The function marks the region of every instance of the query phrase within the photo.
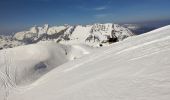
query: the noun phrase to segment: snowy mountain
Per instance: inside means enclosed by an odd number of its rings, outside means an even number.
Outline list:
[[[22,45],[23,45],[25,44],[12,38],[12,36],[8,36],[0,35],[0,50],[4,49],[5,48],[10,48]]]
[[[67,25],[63,26],[56,26],[50,27],[47,25],[46,25],[43,27],[36,27],[38,26],[33,27],[28,31],[19,32],[14,35],[14,38],[18,40],[28,44],[32,43],[36,43],[40,41],[47,40],[53,40],[58,43],[67,44],[78,44],[76,43],[88,44],[88,45],[96,47],[100,45],[109,45],[109,44],[114,42],[121,41],[126,38],[135,35],[129,30],[119,25],[110,23],[106,23],[108,24],[97,24],[82,26],[83,25],[71,26]]]
[[[44,41],[29,45],[16,47],[16,48],[5,49],[0,51],[0,57],[5,58],[0,60],[0,100],[107,100],[154,100],[169,100],[170,96],[170,62],[169,64],[170,56],[170,26],[167,26],[141,35],[130,37],[121,42],[118,42],[105,47],[99,48],[95,48],[88,46],[84,44],[73,44],[71,45],[57,44],[54,42]],[[85,28],[81,26],[78,26],[79,28],[73,30],[78,34],[72,34],[68,39],[72,39],[78,35],[79,29],[82,30]],[[94,29],[92,33],[94,34],[98,28],[92,28]],[[102,34],[108,34],[104,32],[100,30]],[[85,27],[89,27],[89,31],[91,29],[89,25]],[[88,31],[84,31],[84,33]]]

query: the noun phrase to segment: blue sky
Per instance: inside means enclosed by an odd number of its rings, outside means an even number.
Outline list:
[[[35,25],[42,25],[47,23],[52,25],[73,24],[88,24],[97,22],[106,23],[104,22],[126,23],[140,22],[144,21],[165,20],[170,19],[170,0],[0,0],[0,32],[9,32],[14,31]]]

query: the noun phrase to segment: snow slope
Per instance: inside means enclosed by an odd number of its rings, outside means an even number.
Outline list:
[[[17,89],[21,87],[24,87],[32,83],[46,73],[60,65],[71,60],[77,59],[85,55],[89,54],[92,50],[91,48],[86,46],[80,45],[72,45],[72,46],[57,44],[54,42],[49,42],[45,41],[47,42],[39,42],[39,43],[26,46],[22,46],[10,49],[7,49],[0,51],[0,58],[1,56],[0,63],[0,91],[1,89],[0,96],[0,100],[2,100],[6,98],[10,89]]]
[[[90,53],[86,47],[87,46],[74,46],[72,50],[80,50],[81,54],[90,54],[80,58],[70,61],[59,66],[48,72],[44,75],[40,77],[32,83],[25,85],[24,86],[20,85],[14,89],[9,89],[7,93],[5,91],[8,100],[169,100],[170,96],[170,58],[170,26],[167,26],[142,35],[129,38],[121,42],[116,43],[108,47],[101,48],[93,51],[96,53]],[[0,81],[5,84],[9,83],[2,73]],[[3,65],[5,66],[7,65],[13,68],[15,66],[12,64],[18,64],[15,62],[10,62]],[[10,50],[14,51],[18,48],[7,50],[2,50],[1,53],[4,52],[9,53]],[[22,63],[29,65],[32,59],[27,60]],[[42,56],[45,53],[38,51]],[[1,66],[3,61],[2,59],[0,62]],[[32,49],[30,49],[23,49],[27,51]],[[25,47],[23,48],[29,48],[29,46]],[[66,50],[71,51],[70,48]],[[2,93],[4,93],[4,91],[1,89]],[[4,87],[1,84],[1,88]],[[71,58],[69,57],[63,57],[66,58]],[[33,45],[36,47],[38,45]],[[54,49],[49,49],[54,51]],[[73,52],[69,54],[74,54]],[[46,51],[46,53],[50,52]],[[49,60],[50,61],[54,59]]]

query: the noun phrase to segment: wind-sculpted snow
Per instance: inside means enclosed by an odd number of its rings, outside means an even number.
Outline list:
[[[8,49],[0,51],[0,99],[1,100],[5,99],[8,95],[11,89],[12,90],[21,90],[25,88],[43,75],[50,71],[51,70],[64,63],[70,61],[68,60],[73,60],[81,57],[86,54],[89,54],[90,50],[83,48],[83,46],[79,45],[67,46],[50,42],[39,42],[41,43],[31,45],[18,47],[16,48]]]

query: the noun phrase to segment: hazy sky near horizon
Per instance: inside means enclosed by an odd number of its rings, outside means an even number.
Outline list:
[[[139,22],[146,21],[159,20],[170,19],[170,0],[0,0],[0,32],[3,32],[15,30],[34,25],[42,25],[47,23],[52,25],[67,24],[88,24],[98,22],[104,23],[105,22],[125,23],[130,22]]]

